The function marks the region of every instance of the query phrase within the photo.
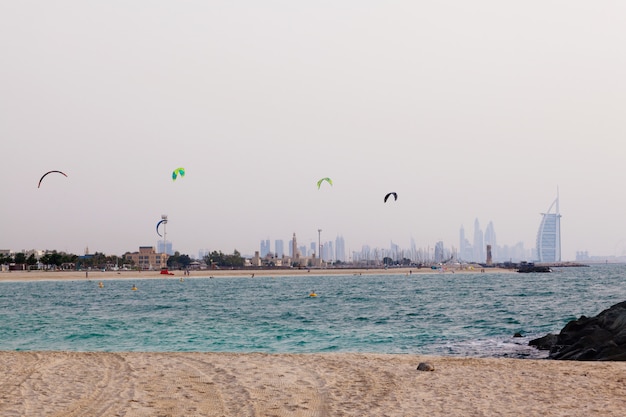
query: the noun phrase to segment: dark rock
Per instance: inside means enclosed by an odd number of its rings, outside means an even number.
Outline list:
[[[529,346],[534,346],[540,350],[551,350],[556,344],[558,336],[555,334],[550,333],[540,338],[534,339],[529,342]]]
[[[515,338],[519,338],[523,337],[521,333],[519,332],[515,332],[517,333],[514,333],[513,337]]]
[[[549,266],[543,265],[535,265],[534,263],[530,262],[521,262],[521,263],[518,268],[517,272],[522,273],[547,273],[552,272],[552,270]]]
[[[418,364],[417,370],[422,371],[434,371],[435,369],[434,365],[428,362],[422,362]]]
[[[569,321],[558,335],[549,334],[541,338],[530,341],[529,345],[535,346],[539,349],[550,350],[549,358],[560,360],[605,361],[626,361],[626,301],[614,305],[594,317],[581,316],[578,320]]]

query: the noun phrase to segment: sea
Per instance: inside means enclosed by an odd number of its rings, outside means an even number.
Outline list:
[[[527,345],[531,339],[560,331],[566,323],[583,315],[593,316],[626,298],[626,265],[605,264],[582,267],[555,268],[553,273],[429,273],[361,275],[332,275],[232,277],[169,277],[161,279],[105,280],[100,288],[98,278],[67,281],[0,281],[0,351],[64,351],[239,352],[293,353],[348,352],[484,357],[544,358],[547,354]]]

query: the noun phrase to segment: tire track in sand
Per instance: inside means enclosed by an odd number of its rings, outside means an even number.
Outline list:
[[[327,384],[326,388],[329,393],[327,411],[329,415],[341,414],[347,416],[383,415],[398,406],[396,394],[400,388],[396,382],[397,371],[393,369],[382,359],[371,356],[367,362],[367,368],[362,367],[364,362],[359,354],[344,354],[340,356],[317,354],[310,355],[299,355],[295,358],[301,363],[299,369],[308,368],[319,369],[319,378]],[[376,378],[372,378],[372,374],[376,374]]]
[[[251,373],[257,382],[251,387],[251,395],[254,401],[257,416],[280,417],[294,416],[301,417],[329,417],[329,411],[327,383],[314,366],[308,366],[301,362],[302,356],[286,355],[281,356],[265,354],[259,354],[254,362],[254,369],[240,367],[239,372]],[[267,366],[270,362],[279,371]]]
[[[2,375],[8,375],[8,383],[5,376],[0,384],[3,400],[0,404],[0,416],[37,416],[68,417],[89,416],[98,417],[121,415],[126,405],[119,399],[130,395],[129,386],[123,384],[123,376],[129,372],[123,359],[114,354],[96,354],[82,353],[78,355],[65,352],[48,352],[42,353],[33,352],[20,354],[20,360],[9,364],[3,361]]]
[[[128,352],[125,357],[134,369],[132,378],[139,381],[134,391],[133,409],[126,412],[125,417],[169,416],[270,417],[327,417],[327,396],[325,392],[325,382],[313,368],[304,369],[292,358],[283,359],[268,354],[229,354],[221,353],[217,356],[210,353],[144,353],[137,355]],[[277,365],[275,371],[268,364],[268,359]]]
[[[230,415],[227,411],[221,389],[214,380],[214,374],[218,371],[210,364],[200,364],[190,358],[191,353],[178,354],[174,353],[143,353],[139,354],[125,353],[124,356],[133,369],[131,378],[140,382],[134,388],[132,403],[124,417],[183,416],[223,417]]]
[[[45,364],[44,359],[36,353],[32,352],[22,352],[7,354],[7,352],[0,352],[0,415],[5,416],[17,416],[26,415],[21,410],[24,406],[21,400],[23,398],[22,391],[29,381],[35,378],[33,375],[41,369]]]
[[[264,417],[328,417],[325,382],[312,367],[303,367],[293,356],[281,357],[274,355],[257,353],[239,354],[222,354],[219,367],[213,363],[211,354],[186,355],[184,358],[188,365],[207,370],[212,369],[214,382],[221,391],[225,409],[225,416]],[[223,361],[225,355],[229,360]]]
[[[53,417],[80,417],[85,416],[102,417],[116,415],[122,415],[127,406],[123,399],[128,397],[132,390],[123,376],[129,372],[128,367],[124,359],[115,353],[85,353],[77,357],[73,356],[69,361],[67,356],[56,362],[51,370],[51,378],[46,382],[50,388],[54,387],[56,379],[60,377],[72,381],[66,385],[72,388],[66,394],[63,409],[54,414]]]

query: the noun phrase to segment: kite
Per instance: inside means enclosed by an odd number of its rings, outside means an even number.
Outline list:
[[[40,179],[38,185],[38,187],[39,189],[42,182],[42,181],[48,174],[53,173],[58,173],[64,175],[66,178],[67,176],[68,175],[60,171],[54,170],[52,171],[46,172]]]
[[[397,199],[397,193],[395,192],[391,192],[387,194],[386,194],[384,198],[384,202],[386,203],[389,197],[392,196],[394,197],[394,201],[398,200]]]
[[[333,183],[331,179],[327,177],[320,179],[317,183],[317,188],[320,189],[320,187],[323,181],[324,181],[328,182],[332,187]]]
[[[183,177],[185,176],[185,169],[181,167],[179,167],[172,172],[172,180],[176,180],[178,176]]]
[[[157,224],[156,227],[157,234],[161,237],[163,237],[159,232],[159,226],[163,223],[167,223],[167,220],[165,219],[160,220]]]

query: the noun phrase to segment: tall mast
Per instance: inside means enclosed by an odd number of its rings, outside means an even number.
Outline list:
[[[163,252],[162,259],[165,263],[166,261],[166,255],[167,251],[166,250],[166,244],[167,240],[166,239],[166,227],[168,216],[164,214],[161,217],[163,221]],[[167,264],[164,265],[167,266]]]

